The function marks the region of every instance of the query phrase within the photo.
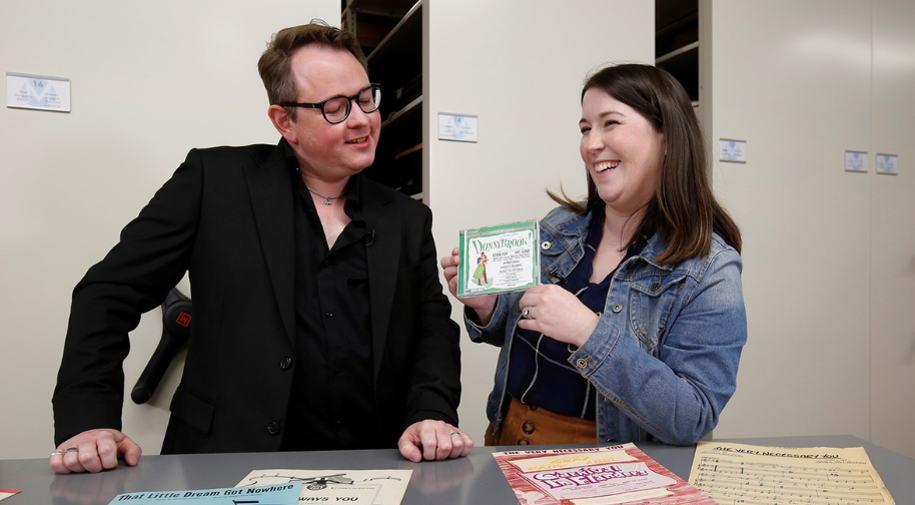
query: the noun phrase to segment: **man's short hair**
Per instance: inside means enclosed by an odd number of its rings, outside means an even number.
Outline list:
[[[298,101],[295,81],[291,68],[291,60],[296,51],[303,47],[314,45],[335,49],[344,50],[352,54],[368,73],[366,58],[357,40],[352,34],[328,25],[323,20],[312,20],[312,23],[282,29],[274,35],[258,62],[258,70],[268,95],[270,105]],[[287,108],[287,113],[295,120],[295,108]]]

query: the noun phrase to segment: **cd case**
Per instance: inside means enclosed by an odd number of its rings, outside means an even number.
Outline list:
[[[460,230],[459,249],[458,297],[462,298],[525,290],[539,284],[540,259],[538,243],[539,239],[539,222],[535,220],[526,221],[464,230]]]

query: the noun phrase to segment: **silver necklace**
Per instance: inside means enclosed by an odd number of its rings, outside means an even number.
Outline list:
[[[339,198],[344,195],[342,194],[335,197],[331,197],[323,195],[313,190],[306,185],[306,189],[313,194],[325,199],[323,203],[326,207],[332,205],[332,201]]]

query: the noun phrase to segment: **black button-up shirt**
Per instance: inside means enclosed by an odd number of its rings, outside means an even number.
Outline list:
[[[330,249],[309,191],[296,170],[295,174],[296,314],[296,355],[294,361],[294,380],[283,438],[283,450],[317,450],[378,448],[381,438],[374,399],[372,351],[366,246],[371,237],[362,213],[360,198],[362,175],[354,176],[347,185],[343,211],[351,219]]]

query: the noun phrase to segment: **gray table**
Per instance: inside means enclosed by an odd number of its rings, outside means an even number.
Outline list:
[[[217,488],[232,487],[253,469],[413,469],[413,474],[402,505],[433,504],[517,504],[515,497],[491,455],[495,451],[525,448],[491,447],[476,447],[468,458],[438,462],[411,463],[403,459],[396,450],[188,455],[174,456],[143,456],[138,467],[120,466],[116,469],[98,474],[55,475],[49,468],[46,459],[0,460],[0,489],[19,489],[21,493],[1,502],[2,505],[47,504],[106,504],[118,494],[127,492]],[[863,447],[898,504],[915,503],[915,460],[853,436],[810,436],[720,440],[759,445],[787,447]],[[688,479],[695,447],[676,447],[653,443],[638,444],[644,452],[679,476]]]

